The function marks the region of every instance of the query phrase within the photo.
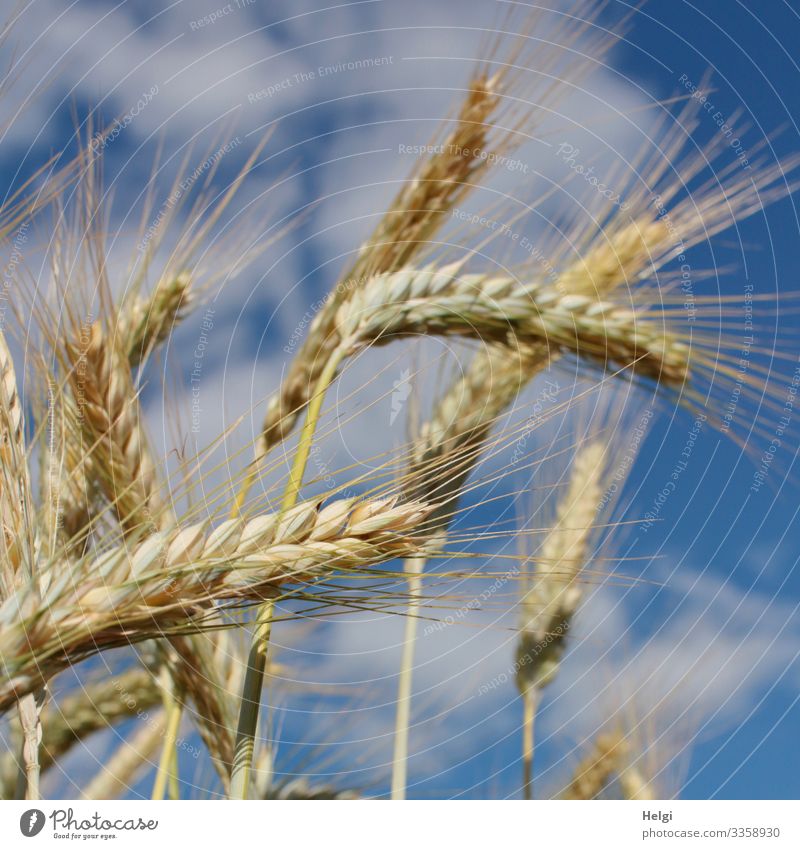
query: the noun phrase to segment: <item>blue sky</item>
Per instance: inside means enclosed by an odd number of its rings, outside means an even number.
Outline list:
[[[483,32],[495,24],[507,4],[378,0],[356,3],[252,2],[203,23],[226,6],[223,2],[123,3],[34,1],[25,8],[12,35],[26,63],[10,99],[16,104],[42,89],[3,137],[4,187],[16,179],[8,163],[20,162],[23,176],[52,153],[74,149],[74,119],[97,107],[98,120],[134,115],[106,149],[106,179],[114,188],[115,260],[121,287],[135,240],[137,202],[161,144],[163,198],[183,154],[195,168],[224,135],[240,140],[221,160],[214,185],[224,187],[267,131],[273,134],[229,219],[231,229],[250,227],[264,241],[281,221],[303,217],[247,271],[214,289],[214,328],[203,373],[200,444],[252,409],[221,452],[231,458],[257,431],[264,396],[276,386],[288,357],[282,350],[304,313],[326,292],[414,163],[396,146],[425,142],[465,81]],[[751,493],[754,472],[770,436],[752,435],[746,452],[707,426],[698,433],[690,462],[652,528],[638,523],[653,504],[686,444],[694,417],[665,399],[655,402],[656,418],[614,518],[631,523],[599,548],[627,579],[597,580],[588,587],[570,652],[542,707],[537,755],[540,787],[559,787],[582,752],[583,741],[621,711],[637,729],[665,791],[687,798],[799,797],[800,777],[790,757],[800,733],[800,630],[798,556],[797,420],[791,421],[763,488]],[[715,110],[699,116],[698,143],[713,141],[718,130],[713,114],[735,123],[745,151],[764,143],[771,162],[800,150],[800,70],[791,55],[800,35],[800,17],[789,3],[652,1],[633,13],[625,38],[586,83],[586,92],[563,106],[562,137],[602,163],[608,152],[634,150],[658,111],[653,103],[686,93],[712,71],[706,90]],[[277,771],[319,774],[338,785],[385,793],[402,620],[394,616],[349,614],[311,628],[276,627],[276,656],[291,678],[271,694],[270,732],[278,741]],[[519,708],[513,682],[479,698],[477,689],[513,662],[514,592],[506,587],[483,611],[420,639],[409,772],[413,797],[515,796],[519,785]],[[796,292],[798,218],[788,198],[714,240],[714,259],[723,293],[740,296],[747,281],[761,294]],[[360,411],[351,429],[323,448],[324,462],[333,469],[404,440],[403,422],[387,428],[389,399],[383,397],[409,361],[395,350],[355,362],[340,382],[340,410]],[[200,332],[201,309],[171,339],[166,363],[176,388],[166,395],[154,374],[143,395],[154,441],[165,451],[172,446],[168,400],[191,419],[190,356]],[[765,320],[758,344],[795,358],[796,316],[789,309]],[[565,174],[532,146],[519,153],[539,175],[562,180]],[[767,435],[774,431],[776,412],[750,404],[738,422],[745,434],[757,413]],[[339,69],[320,76],[319,68],[379,56],[386,62],[368,73]],[[114,742],[108,735],[79,758],[103,757]],[[498,191],[522,190],[521,178],[498,175]],[[469,516],[475,524],[497,520],[497,513],[478,506]],[[601,20],[612,23],[631,6],[612,2]],[[311,744],[330,755],[314,766],[306,761]],[[646,392],[623,398],[634,410],[649,400]],[[693,255],[696,268],[710,265],[702,248]],[[791,375],[791,359],[771,365]],[[559,427],[551,422],[541,439],[553,438]],[[563,386],[570,381],[569,367],[557,373]],[[458,588],[466,598],[481,584]],[[149,793],[147,778],[133,792]],[[422,350],[442,353],[432,341]]]

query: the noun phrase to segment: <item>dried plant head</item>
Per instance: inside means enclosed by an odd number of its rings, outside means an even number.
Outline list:
[[[41,299],[33,303],[43,342],[34,373],[45,399],[39,405],[42,506],[42,525],[47,528],[46,558],[55,564],[64,555],[84,564],[93,540],[102,548],[121,536],[131,543],[157,530],[175,527],[175,516],[165,496],[166,484],[162,464],[151,449],[138,402],[141,370],[149,356],[166,340],[192,304],[217,282],[227,282],[271,243],[269,238],[256,243],[250,225],[229,227],[219,238],[216,233],[245,176],[249,173],[263,146],[258,145],[235,180],[221,193],[211,184],[221,157],[211,154],[192,173],[179,173],[167,199],[157,211],[152,193],[144,204],[137,248],[125,272],[113,249],[122,237],[111,229],[111,199],[103,188],[102,161],[99,151],[90,143],[84,153],[82,179],[71,203],[59,205],[50,257],[55,303]],[[158,651],[158,663],[167,666],[183,697],[192,700],[209,724],[221,718],[218,692],[202,684],[212,677],[213,669],[200,676],[187,673],[187,658],[200,656],[191,638],[184,638],[184,657],[174,651]],[[154,287],[147,291],[151,270],[157,263],[163,269]],[[214,250],[205,244],[214,236]],[[171,253],[164,254],[172,239]]]
[[[308,401],[325,363],[339,341],[337,313],[373,277],[399,271],[417,262],[434,247],[433,240],[450,219],[450,213],[487,177],[495,163],[504,161],[519,145],[535,137],[538,130],[558,112],[558,105],[600,62],[616,40],[613,31],[593,26],[604,4],[580,0],[564,13],[549,13],[543,9],[528,13],[520,30],[510,25],[495,32],[493,42],[487,45],[487,56],[479,63],[452,118],[446,120],[426,149],[433,152],[422,158],[378,224],[309,326],[308,336],[290,366],[279,391],[270,399],[263,427],[262,456],[289,434]],[[544,25],[547,32],[543,39],[532,34]]]
[[[696,125],[698,105],[692,101],[673,121],[666,113],[633,161],[621,164],[606,180],[619,189],[625,206],[610,202],[593,189],[578,189],[579,205],[571,220],[562,214],[552,234],[542,237],[541,254],[548,259],[546,272],[535,262],[509,267],[508,277],[518,279],[520,293],[532,278],[544,296],[543,325],[551,307],[570,315],[570,342],[563,346],[558,321],[543,329],[544,345],[518,336],[516,347],[499,349],[490,342],[478,348],[472,362],[444,394],[432,421],[439,422],[435,432],[456,434],[463,419],[474,429],[483,409],[484,428],[512,403],[526,383],[544,369],[558,369],[558,359],[566,353],[580,356],[583,366],[623,367],[621,377],[657,378],[661,387],[673,387],[673,398],[696,410],[713,407],[743,383],[743,395],[755,401],[754,386],[766,374],[764,366],[754,363],[753,372],[742,376],[739,367],[742,339],[719,321],[720,313],[728,308],[718,294],[694,294],[691,321],[687,321],[686,294],[675,290],[684,285],[687,252],[793,191],[797,159],[774,163],[758,159],[747,174],[727,163],[725,146],[717,139],[698,151],[692,148],[690,134]],[[506,222],[500,232],[525,229],[512,209],[504,217],[502,209],[491,212],[493,219]],[[600,319],[595,332],[582,328],[578,315]],[[713,273],[694,267],[691,282],[700,284]],[[780,378],[769,393],[771,399],[786,391]],[[487,271],[486,280],[502,279],[503,275]],[[574,371],[570,356],[563,371]],[[530,204],[535,213],[540,201]],[[478,405],[472,399],[489,399]]]
[[[204,522],[167,533],[153,533],[137,545],[121,545],[67,565],[57,561],[51,568],[57,569],[40,604],[22,587],[0,606],[0,621],[3,625],[0,647],[8,675],[0,688],[0,709],[6,709],[9,704],[67,666],[102,650],[151,638],[203,630],[218,601],[241,607],[285,594],[281,587],[307,583],[343,570],[358,574],[359,570],[419,551],[423,541],[415,534],[429,508],[417,503],[399,503],[392,498],[367,500],[341,499],[321,508],[317,502],[301,503],[284,514],[267,514],[248,519],[231,519],[210,530]]]
[[[586,753],[576,766],[571,781],[558,797],[567,800],[589,800],[602,798],[615,778],[624,771],[628,755],[628,744],[620,732],[610,732],[598,735],[586,748]]]
[[[188,272],[182,272],[172,277],[162,277],[147,296],[134,299],[119,312],[119,318],[116,329],[124,344],[130,364],[135,367],[145,361],[154,350],[168,339],[176,327],[191,308],[195,296],[191,286],[191,277]]]
[[[602,501],[609,447],[603,439],[577,447],[564,492],[559,494],[554,522],[541,536],[540,543],[530,559],[536,566],[526,570],[527,582],[520,604],[520,634],[517,657],[517,685],[522,693],[531,688],[540,689],[550,683],[558,670],[575,614],[582,596],[581,573],[591,567],[593,551],[590,547],[590,539],[598,521],[598,514]]]
[[[566,787],[557,794],[561,798],[613,798],[643,801],[679,798],[694,739],[693,721],[687,713],[679,709],[680,698],[667,697],[656,702],[648,702],[646,694],[640,690],[628,692],[618,670],[612,688],[615,702],[610,714],[592,740],[579,747],[587,753],[580,758]]]
[[[246,176],[251,173],[264,144],[257,145],[236,177],[221,192],[213,184],[221,161],[219,139],[205,151],[188,150],[166,198],[159,207],[154,185],[162,176],[158,160],[142,206],[136,249],[127,260],[117,249],[127,238],[112,226],[112,196],[104,189],[102,148],[93,143],[90,126],[81,160],[80,180],[73,195],[56,204],[53,237],[49,253],[52,286],[48,296],[40,286],[26,287],[22,307],[33,312],[40,335],[39,355],[32,357],[32,381],[42,399],[35,404],[37,445],[50,495],[41,501],[52,540],[56,529],[62,544],[81,548],[92,531],[115,515],[127,533],[172,522],[166,506],[166,481],[156,470],[161,464],[148,444],[138,402],[144,364],[189,312],[216,284],[228,282],[266,249],[274,238],[254,239],[254,224],[232,226],[224,217],[235,212],[233,204]]]

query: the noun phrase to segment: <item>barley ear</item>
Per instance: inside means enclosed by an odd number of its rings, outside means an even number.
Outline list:
[[[559,798],[570,800],[589,800],[599,798],[614,778],[623,771],[628,751],[628,746],[621,734],[617,733],[600,734],[593,743],[590,751],[578,764],[570,782]]]
[[[191,276],[189,272],[182,272],[172,277],[166,277],[159,280],[152,292],[145,296],[137,296],[130,304],[123,302],[118,314],[117,324],[114,331],[126,353],[131,367],[137,367],[147,360],[154,350],[166,340],[184,317],[192,305]]]

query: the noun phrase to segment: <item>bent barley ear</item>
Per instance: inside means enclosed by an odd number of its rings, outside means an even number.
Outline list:
[[[257,451],[261,458],[290,434],[311,397],[318,378],[339,338],[335,320],[338,309],[358,293],[364,283],[378,275],[394,273],[414,264],[434,247],[434,240],[446,225],[451,214],[490,174],[493,165],[534,137],[611,50],[623,28],[596,27],[604,4],[580,0],[572,5],[570,14],[554,14],[543,8],[524,10],[525,20],[515,19],[512,8],[501,28],[492,31],[493,41],[470,78],[452,117],[443,123],[376,228],[360,248],[353,263],[347,267],[309,327],[308,336],[290,364],[278,392],[270,398]],[[540,27],[547,37],[540,37]]]

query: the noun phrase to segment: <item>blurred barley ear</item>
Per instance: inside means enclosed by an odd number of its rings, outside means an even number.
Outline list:
[[[603,496],[602,482],[609,449],[606,441],[598,441],[578,448],[572,466],[566,491],[558,503],[555,521],[544,537],[541,547],[532,559],[535,564],[527,589],[521,601],[520,633],[516,661],[516,682],[523,701],[523,795],[527,800],[533,797],[534,726],[536,713],[544,688],[556,677],[566,647],[570,628],[582,595],[579,577],[589,559],[591,534],[597,523],[597,512]]]

